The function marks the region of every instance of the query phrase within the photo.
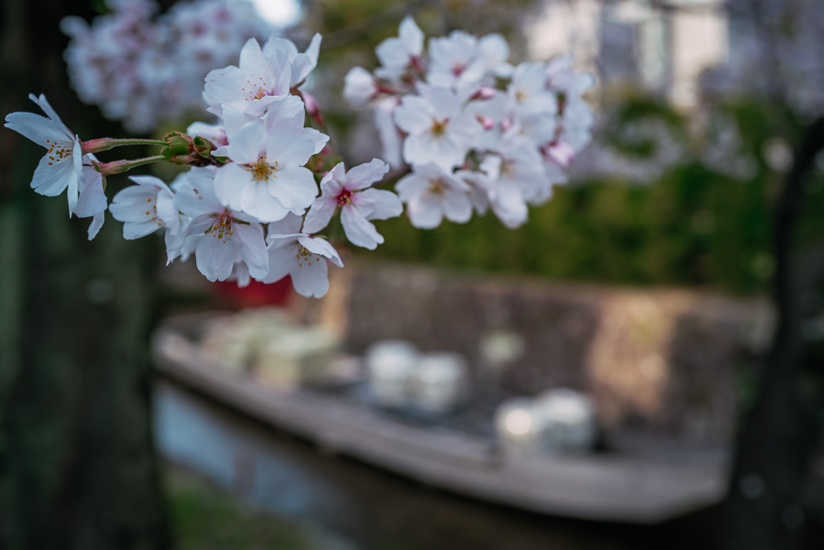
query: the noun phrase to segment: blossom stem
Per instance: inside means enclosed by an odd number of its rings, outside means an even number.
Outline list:
[[[136,167],[157,162],[169,160],[161,154],[160,155],[133,160],[121,160],[104,163],[95,163],[95,167],[104,177],[107,176],[126,172]]]
[[[125,138],[121,139],[113,138],[100,138],[81,142],[83,154],[94,153],[108,150],[118,146],[131,145],[154,145],[163,146],[167,144],[164,141],[151,139],[131,139]]]

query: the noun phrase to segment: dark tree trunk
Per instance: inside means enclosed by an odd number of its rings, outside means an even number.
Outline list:
[[[152,291],[148,249],[122,240],[119,224],[108,221],[95,242],[88,243],[85,231],[90,220],[68,219],[65,194],[54,199],[34,194],[28,184],[43,150],[6,129],[0,129],[0,548],[11,550],[47,549],[90,550],[168,548],[166,524],[150,421],[150,368],[146,348]],[[88,15],[89,3],[69,0],[11,1],[2,4],[0,64],[4,83],[0,96],[1,112],[39,110],[24,98],[30,92],[44,92],[67,124],[86,138],[95,126],[88,121],[101,115],[78,105],[67,85],[62,54],[67,39],[58,30],[59,19],[70,14]]]
[[[816,155],[824,149],[824,117],[808,127],[776,206],[774,236],[775,275],[773,293],[777,314],[777,326],[772,345],[759,375],[757,397],[751,409],[745,414],[739,433],[729,489],[722,516],[720,547],[724,550],[776,550],[795,547],[805,517],[803,503],[805,487],[810,478],[812,461],[821,444],[822,429],[821,416],[824,393],[824,342],[813,328],[824,307],[824,262],[820,239],[817,245],[798,243],[796,232],[803,210],[803,182],[814,164]]]

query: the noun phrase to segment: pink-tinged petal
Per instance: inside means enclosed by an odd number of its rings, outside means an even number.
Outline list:
[[[240,198],[240,210],[258,219],[262,222],[274,222],[282,219],[289,213],[289,209],[285,208],[278,199],[273,196],[269,191],[269,184],[265,181],[256,181],[246,185],[243,189]]]
[[[42,94],[38,97],[34,96],[34,94],[30,94],[28,98],[38,105],[47,115],[47,116],[59,126],[64,128],[66,127],[59,116],[56,112],[51,106],[48,102],[44,94]],[[71,135],[70,131],[68,135]]]
[[[429,104],[421,97],[408,95],[403,97],[399,106],[395,108],[393,117],[395,122],[401,130],[411,134],[419,134],[427,131],[433,126],[433,118],[429,111]]]
[[[318,197],[313,203],[306,215],[304,223],[303,231],[310,234],[316,233],[326,227],[331,220],[337,207],[337,201],[333,198]]]
[[[377,85],[372,74],[361,67],[354,67],[349,71],[345,77],[343,96],[353,107],[364,107],[374,98],[378,91]]]
[[[148,235],[160,229],[161,225],[156,221],[147,220],[149,221],[137,222],[125,222],[123,226],[123,237],[127,240],[134,240]]]
[[[155,176],[142,175],[140,176],[129,176],[130,180],[142,187],[149,188],[144,191],[155,194],[162,189],[168,190],[168,187],[165,182]]]
[[[424,35],[411,16],[407,15],[402,21],[399,28],[399,37],[403,44],[407,52],[415,56],[420,56],[423,48]]]
[[[130,186],[118,192],[114,197],[109,209],[112,215],[117,221],[126,222],[141,222],[149,220],[145,211],[152,212],[151,203],[154,199],[155,193],[140,186]]]
[[[251,282],[251,277],[248,266],[245,262],[241,261],[242,262],[235,262],[232,274],[228,280],[233,280],[237,282],[238,288],[246,288]]]
[[[341,216],[341,220],[346,237],[354,245],[373,250],[380,244],[384,243],[384,238],[377,231],[374,225],[370,222],[362,215],[351,204],[342,208]]]
[[[331,169],[331,170],[324,175],[320,183],[320,186],[324,194],[333,194],[337,195],[343,187],[342,183],[344,180],[346,172],[345,166],[343,162],[340,162]]]
[[[178,209],[186,215],[194,219],[222,210],[223,206],[215,195],[213,187],[213,181],[209,179],[196,176],[190,176],[187,181],[183,182],[180,186],[174,198],[174,202]],[[227,169],[229,165],[222,167]]]
[[[262,79],[267,94],[271,96],[284,96],[289,95],[291,84],[291,71],[290,54],[283,50],[277,49],[270,52],[265,46],[264,51],[264,56],[266,59],[266,73]]]
[[[268,225],[268,240],[271,244],[274,240],[301,233],[301,225],[303,222],[303,217],[290,213],[283,219]]]
[[[167,230],[175,232],[179,230],[180,226],[180,214],[174,202],[174,196],[171,192],[165,191],[161,191],[158,195],[156,201],[157,211],[157,216]]]
[[[408,202],[425,193],[430,186],[430,182],[424,175],[414,172],[400,179],[396,185],[396,190],[400,198],[404,202]]]
[[[495,196],[495,200],[491,202],[492,210],[504,225],[512,229],[516,228],[522,225],[526,222],[528,215],[528,208],[526,203],[518,191],[509,187],[501,186]]]
[[[93,216],[106,210],[107,206],[107,198],[102,183],[102,175],[90,167],[84,167],[81,176],[79,195],[78,202],[74,210],[74,214],[81,218]]]
[[[285,58],[288,60],[294,59],[299,53],[297,48],[291,40],[285,38],[273,36],[269,38],[263,47],[263,53],[268,59],[276,55],[281,55],[285,54]]]
[[[479,48],[488,59],[494,63],[501,63],[505,62],[509,55],[509,47],[507,41],[500,34],[495,33],[484,36],[478,42]]]
[[[298,236],[298,243],[311,253],[325,257],[340,267],[343,267],[343,264],[338,253],[332,245],[325,239],[311,237],[307,235]]]
[[[237,210],[243,210],[242,201],[244,189],[248,186],[260,185],[262,187],[267,186],[265,181],[257,182],[245,168],[235,163],[229,163],[219,168],[214,177],[214,191],[217,198],[221,204]]]
[[[435,138],[429,133],[408,136],[404,143],[403,152],[405,161],[410,164],[435,163],[446,171],[463,164],[468,147],[462,146],[449,139],[443,137]]]
[[[317,63],[322,37],[319,33],[315,33],[309,45],[304,53],[315,63]]]
[[[252,75],[248,72],[234,66],[229,66],[224,68],[211,71],[206,75],[203,97],[206,102],[214,105],[218,105],[224,103],[241,102],[248,97],[246,91],[243,90],[247,81],[251,79]]]
[[[92,221],[87,230],[88,240],[93,240],[99,232],[103,225],[105,220],[104,212],[101,211],[95,214]]]
[[[233,239],[237,246],[239,253],[248,266],[250,275],[256,279],[261,279],[265,277],[269,270],[269,257],[266,247],[262,227],[256,223],[248,225],[234,223],[233,226]]]
[[[406,49],[402,41],[398,38],[393,37],[385,40],[378,45],[375,50],[376,55],[383,66],[387,68],[398,69],[404,68],[410,62],[410,54]]]
[[[273,164],[277,161],[280,165],[291,164],[304,165],[315,152],[316,144],[312,137],[301,128],[279,128],[275,127],[268,130],[265,140],[265,149],[268,163]]]
[[[461,145],[468,146],[472,146],[478,139],[478,138],[484,131],[483,127],[478,120],[474,116],[465,113],[451,119],[448,128],[448,134],[450,138]]]
[[[426,229],[433,229],[440,225],[443,215],[440,205],[429,197],[425,195],[423,197],[415,199],[409,202],[407,209],[407,213],[413,226],[417,228]]]
[[[196,261],[198,269],[209,281],[224,280],[230,276],[232,271],[234,262],[238,254],[237,249],[230,239],[219,239],[216,235],[208,234],[198,241],[195,251]]]
[[[195,254],[198,245],[206,236],[202,234],[195,234],[187,236],[184,240],[179,252],[179,256],[182,262],[186,262],[191,257]]]
[[[328,280],[328,268],[326,260],[321,257],[315,257],[310,265],[308,262],[303,265],[293,269],[290,273],[295,291],[302,296],[319,298],[323,296],[327,293],[329,285]]]
[[[262,123],[251,122],[245,124],[236,132],[229,135],[229,144],[226,149],[230,159],[236,163],[243,164],[251,164],[257,162],[260,156],[264,153],[267,137],[267,133]]]
[[[192,218],[186,226],[186,237],[197,235],[204,235],[206,231],[212,227],[215,221],[215,216],[212,212],[211,214],[204,215]],[[194,248],[190,251],[193,252]]]
[[[64,128],[60,128],[52,121],[40,115],[26,112],[16,112],[7,115],[5,119],[6,122],[5,127],[15,131],[39,145],[48,148],[54,143],[58,143],[65,146],[73,142],[74,136]]]
[[[81,173],[83,168],[83,157],[81,141],[78,138],[74,143],[71,158],[73,162],[74,168],[79,177]]]
[[[374,183],[382,180],[389,170],[389,165],[378,159],[373,159],[371,162],[352,167],[346,175],[346,188],[353,191],[368,188]]]
[[[264,118],[266,128],[279,127],[303,128],[305,123],[305,107],[301,98],[293,95],[275,98],[269,106]]]
[[[68,178],[67,193],[69,216],[70,218],[77,205],[79,197],[79,173],[72,168],[71,174]]]
[[[471,219],[472,213],[472,206],[471,201],[467,193],[459,191],[446,190],[441,203],[445,217],[451,221],[457,223],[464,223]]]
[[[259,44],[255,38],[249,38],[241,50],[239,60],[239,67],[245,71],[253,72],[262,75],[268,72],[268,61],[264,55]]]
[[[255,119],[259,119],[263,117],[271,105],[277,102],[281,97],[274,95],[265,95],[258,99],[250,99],[245,107],[244,112],[250,115],[253,115]]]
[[[71,179],[77,177],[72,161],[65,160],[49,165],[50,160],[48,156],[44,156],[39,163],[34,173],[31,186],[38,194],[49,196],[58,196],[67,188]]]
[[[403,210],[403,206],[399,197],[390,191],[386,190],[372,189],[367,189],[358,194],[358,204],[367,207],[369,213],[365,217],[370,220],[385,220],[399,216]]]
[[[288,245],[281,247],[273,247],[268,250],[268,274],[260,280],[265,283],[273,283],[280,280],[291,272],[293,268],[296,268],[298,263],[295,257],[298,253],[298,246],[294,241],[290,241]]]
[[[306,78],[316,66],[321,42],[321,35],[316,33],[305,53],[299,54],[292,60],[292,65],[291,86],[299,86]]]
[[[221,142],[215,144],[220,146],[215,153],[218,156],[227,156],[225,149],[229,142],[228,136],[236,134],[242,126],[248,123],[257,122],[259,117],[251,114],[247,110],[243,110],[229,104],[225,104],[221,116],[223,122]],[[195,135],[192,130],[195,125],[201,123],[195,123],[186,131],[191,135]],[[212,139],[208,136],[204,135],[208,139]]]
[[[452,92],[448,88],[434,86],[430,88],[429,103],[431,107],[432,116],[437,120],[450,119],[461,113],[461,100]]]
[[[313,154],[317,154],[321,152],[324,148],[329,140],[329,136],[315,129],[311,128],[304,128],[303,133],[303,137],[310,139],[314,144],[314,149]]]
[[[305,210],[311,206],[318,192],[318,188],[311,171],[304,167],[287,165],[275,173],[276,177],[271,177],[268,181],[268,187],[270,194],[276,198],[285,208],[293,211],[298,210]]]

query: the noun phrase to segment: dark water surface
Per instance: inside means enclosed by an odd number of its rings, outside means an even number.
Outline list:
[[[449,494],[345,458],[325,454],[315,446],[282,432],[261,425],[208,400],[166,382],[159,382],[155,389],[155,427],[158,446],[163,456],[202,475],[257,507],[305,524],[332,537],[333,547],[384,550],[662,550],[707,548],[707,518],[695,517],[652,528],[632,527],[552,518],[487,504]]]

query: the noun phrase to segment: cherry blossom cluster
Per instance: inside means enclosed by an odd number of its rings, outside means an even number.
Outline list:
[[[567,170],[576,154],[590,141],[590,130],[594,117],[581,95],[593,85],[593,77],[573,71],[570,57],[560,57],[548,63],[524,63],[514,67],[507,62],[510,47],[501,35],[491,34],[480,38],[455,30],[449,36],[429,39],[428,52],[424,52],[424,35],[410,16],[400,24],[399,36],[385,40],[375,50],[381,65],[372,73],[360,67],[353,68],[345,78],[344,96],[354,107],[373,105],[383,147],[383,156],[392,166],[409,165],[410,171],[396,186],[413,225],[420,228],[436,228],[444,218],[457,223],[468,222],[474,211],[482,215],[489,209],[508,227],[518,227],[527,221],[529,205],[541,204],[551,197],[553,186],[567,181]]]
[[[342,267],[341,257],[322,232],[336,222],[352,245],[373,249],[384,240],[371,221],[400,216],[404,206],[393,192],[373,188],[386,174],[390,167],[378,158],[347,171],[342,163],[325,170],[331,158],[327,135],[305,125],[307,111],[318,117],[316,102],[300,89],[317,62],[321,39],[317,34],[303,53],[289,40],[273,37],[262,46],[254,39],[249,39],[240,51],[240,64],[209,72],[202,94],[210,112],[218,117],[217,124],[195,123],[184,132],[172,132],[160,140],[102,138],[83,141],[65,125],[43,96],[31,98],[48,117],[20,111],[6,116],[6,126],[48,149],[35,172],[31,185],[36,192],[51,197],[67,192],[70,215],[94,218],[88,233],[91,240],[102,226],[106,209],[122,225],[125,239],[137,239],[164,228],[168,261],[195,257],[197,268],[210,281],[236,280],[241,287],[253,279],[269,284],[289,275],[298,294],[320,297],[326,293],[328,262]],[[169,185],[154,176],[131,176],[132,185],[116,193],[109,204],[105,192],[105,177],[161,160],[191,167]],[[94,155],[120,145],[148,144],[161,147],[160,154],[142,159],[101,162]]]
[[[132,132],[144,132],[154,129],[158,122],[178,116],[189,109],[202,108],[201,85],[205,76],[210,70],[236,61],[236,55],[248,38],[268,36],[272,32],[258,17],[251,3],[244,1],[209,0],[178,2],[162,16],[154,17],[159,7],[151,0],[105,0],[112,13],[95,18],[91,26],[78,16],[63,19],[61,27],[72,38],[65,54],[71,83],[83,102],[100,106],[106,118],[122,120],[125,127]]]

